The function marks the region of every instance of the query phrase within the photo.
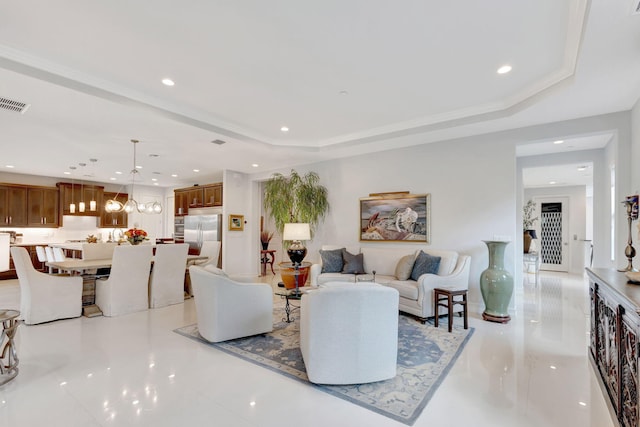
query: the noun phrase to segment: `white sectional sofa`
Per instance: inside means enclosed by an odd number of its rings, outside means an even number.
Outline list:
[[[456,251],[436,250],[421,246],[380,248],[382,247],[348,247],[332,245],[324,245],[321,251],[333,251],[344,248],[351,254],[362,254],[364,271],[360,274],[336,272],[323,272],[322,262],[312,265],[310,269],[310,286],[318,286],[331,282],[350,282],[354,283],[375,281],[377,283],[397,289],[399,293],[399,310],[416,316],[424,323],[428,317],[434,317],[433,289],[437,287],[450,286],[460,289],[468,289],[470,266],[470,256],[460,255]],[[421,251],[433,257],[441,257],[436,273],[428,273],[418,276],[416,281],[406,277],[406,262],[410,263]],[[439,315],[446,314],[446,310],[440,306]],[[398,265],[402,258],[405,265],[403,269]],[[456,311],[462,311],[462,307],[456,304]],[[396,274],[404,276],[398,278]]]

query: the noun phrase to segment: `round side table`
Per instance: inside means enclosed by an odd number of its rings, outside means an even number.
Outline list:
[[[14,338],[19,324],[17,319],[20,314],[18,310],[0,309],[0,322],[2,325],[2,329],[0,332],[0,385],[7,383],[18,375],[18,365],[19,361],[14,342]]]

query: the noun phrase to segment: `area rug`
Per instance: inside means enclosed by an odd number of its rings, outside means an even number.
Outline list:
[[[199,334],[196,324],[178,328],[174,332],[216,348],[278,373],[300,381],[332,395],[343,399],[408,425],[413,424],[448,373],[473,333],[473,328],[466,330],[456,326],[451,334],[447,332],[445,319],[443,327],[437,329],[428,324],[424,325],[409,316],[399,315],[399,335],[397,375],[393,379],[362,385],[330,386],[313,384],[308,381],[303,360],[299,347],[299,324],[297,319],[291,323],[284,322],[285,313],[283,307],[274,307],[274,330],[270,333],[213,344],[206,341]]]

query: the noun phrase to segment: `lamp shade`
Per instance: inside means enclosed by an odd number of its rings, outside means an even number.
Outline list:
[[[283,240],[290,241],[296,241],[309,240],[311,239],[310,232],[310,227],[308,223],[287,223],[284,225],[283,236]]]

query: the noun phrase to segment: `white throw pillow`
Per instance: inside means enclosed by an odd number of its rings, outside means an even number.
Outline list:
[[[405,256],[404,256],[399,260],[395,270],[395,275],[398,280],[408,280],[411,274],[414,265],[415,259],[415,254],[410,254]]]

